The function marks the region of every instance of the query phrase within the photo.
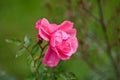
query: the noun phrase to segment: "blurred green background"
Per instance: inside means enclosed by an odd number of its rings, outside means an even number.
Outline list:
[[[31,36],[32,39],[36,39],[36,33],[37,33],[34,27],[37,20],[46,17],[51,23],[55,23],[59,24],[65,20],[69,20],[73,21],[75,26],[73,27],[77,28],[77,36],[79,40],[80,44],[79,48],[76,54],[69,60],[64,62],[63,69],[75,73],[78,78],[78,80],[114,80],[116,79],[116,75],[114,71],[114,69],[106,53],[106,43],[104,37],[104,31],[103,33],[100,23],[96,20],[100,19],[99,12],[98,3],[97,5],[97,0],[0,0],[0,80],[23,80],[27,77],[30,72],[30,68],[28,63],[26,59],[27,53],[24,55],[18,58],[15,57],[18,48],[12,44],[5,43],[5,39],[13,38],[17,38],[21,40],[23,40],[23,39],[26,34],[30,36]],[[104,16],[107,26],[108,32],[107,32],[109,39],[109,40],[113,47],[112,48],[112,53],[115,60],[117,58],[116,57],[120,55],[120,4],[120,0],[101,0],[104,14]],[[103,74],[96,74],[96,66],[101,72],[102,70]],[[86,50],[87,48],[87,50],[84,54],[84,49]],[[120,62],[118,62],[118,63],[120,67]],[[85,53],[89,54],[90,55],[86,55]],[[95,68],[94,66],[95,63]]]

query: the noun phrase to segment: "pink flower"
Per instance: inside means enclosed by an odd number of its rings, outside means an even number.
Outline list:
[[[49,41],[49,46],[47,50],[43,59],[43,64],[44,64],[50,67],[54,67],[58,64],[60,60],[68,60],[72,55],[73,54],[75,53],[78,47],[78,42],[76,36],[76,29],[73,28],[73,23],[69,21],[65,21],[61,24],[60,25],[54,24],[50,24],[47,19],[43,18],[43,19],[37,21],[36,26],[37,31],[38,29],[38,35],[42,38],[47,41]]]

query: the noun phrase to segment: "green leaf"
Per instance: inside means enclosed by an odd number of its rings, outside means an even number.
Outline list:
[[[25,35],[24,40],[24,45],[25,47],[29,47],[31,43],[31,40],[29,36],[27,35]]]
[[[25,48],[23,47],[19,49],[16,55],[16,58],[23,55],[23,54],[25,50]]]
[[[18,46],[19,46],[23,43],[19,40],[17,39],[6,39],[5,41],[8,43],[12,43]]]
[[[37,65],[38,69],[42,63],[41,59],[40,61],[38,61]]]
[[[30,68],[31,72],[35,72],[36,70],[36,65],[34,61],[32,61],[30,65]]]
[[[31,55],[28,55],[27,59],[27,63],[30,64],[32,62],[32,58]]]
[[[32,52],[31,50],[32,54],[33,56],[36,52],[37,54],[38,49],[39,51],[39,46],[40,45],[36,44],[32,47]]]

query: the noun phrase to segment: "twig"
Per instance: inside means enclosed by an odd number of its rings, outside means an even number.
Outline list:
[[[120,73],[118,65],[114,59],[113,60],[112,52],[111,51],[112,47],[109,40],[107,33],[107,25],[106,25],[103,13],[101,2],[101,0],[97,0],[98,8],[99,8],[100,18],[101,26],[103,30],[105,39],[107,46],[107,53],[112,63],[115,70],[116,74],[118,78],[118,80],[120,80]]]
[[[34,66],[32,67],[36,68],[36,60],[34,60],[34,57],[31,52],[28,48],[28,47],[23,46],[29,54],[34,62]],[[34,72],[35,76],[36,74],[35,80],[38,80],[38,73],[36,69]]]
[[[89,14],[92,18],[93,16],[93,20],[94,19],[99,22],[100,22],[100,20],[88,10],[89,9],[83,8],[84,11],[88,13],[86,14]]]
[[[100,22],[100,21],[89,9],[88,10],[84,4],[84,2],[85,1],[81,0],[78,2],[78,6],[81,6],[79,5],[83,4],[82,9],[82,10],[92,17],[94,20]]]
[[[38,58],[34,60],[34,64],[36,65],[38,61],[39,63],[40,58],[41,60],[42,54],[44,50],[48,44],[48,43],[43,47],[42,48],[41,44],[37,43],[39,46],[41,50],[40,54]],[[35,76],[36,74],[35,80],[38,80],[39,75],[38,72],[39,67],[40,63],[36,68]]]
[[[68,18],[72,21],[74,21],[76,17],[76,15],[75,15],[73,10],[72,7],[72,0],[67,0],[67,5],[68,3],[67,8],[67,12]]]
[[[48,45],[48,43],[43,47],[42,48],[41,44],[38,44],[41,49],[41,52],[38,58],[36,59],[39,60],[40,59],[42,54],[44,50]]]
[[[23,45],[23,46],[29,54],[31,57],[33,61],[34,59],[34,57],[31,52],[27,47]]]

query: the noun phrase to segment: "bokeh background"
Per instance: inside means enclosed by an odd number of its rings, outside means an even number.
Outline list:
[[[66,61],[64,61],[63,65],[63,69],[72,72],[77,76],[78,80],[119,80],[119,79],[116,73],[120,74],[120,0],[100,0],[100,2],[102,9],[104,19],[103,19],[106,25],[108,40],[110,44],[111,48],[109,49],[113,59],[114,59],[113,64],[112,62],[107,50],[108,46],[107,47],[108,43],[106,41],[106,34],[103,29],[101,23],[101,19],[99,7],[99,0],[0,0],[0,80],[23,80],[27,77],[30,72],[30,67],[28,63],[27,65],[27,60],[26,58],[28,54],[25,51],[25,54],[20,57],[16,58],[15,56],[18,49],[19,48],[11,44],[5,42],[6,39],[15,38],[22,40],[26,34],[30,36],[32,39],[36,39],[36,35],[37,31],[35,29],[35,22],[39,19],[43,18],[47,18],[51,23],[55,23],[59,24],[65,20],[70,20],[74,22],[74,26],[77,30],[77,35],[79,43],[79,47],[77,52],[70,60]],[[118,72],[114,68],[114,62],[117,63],[117,66],[119,70]]]

